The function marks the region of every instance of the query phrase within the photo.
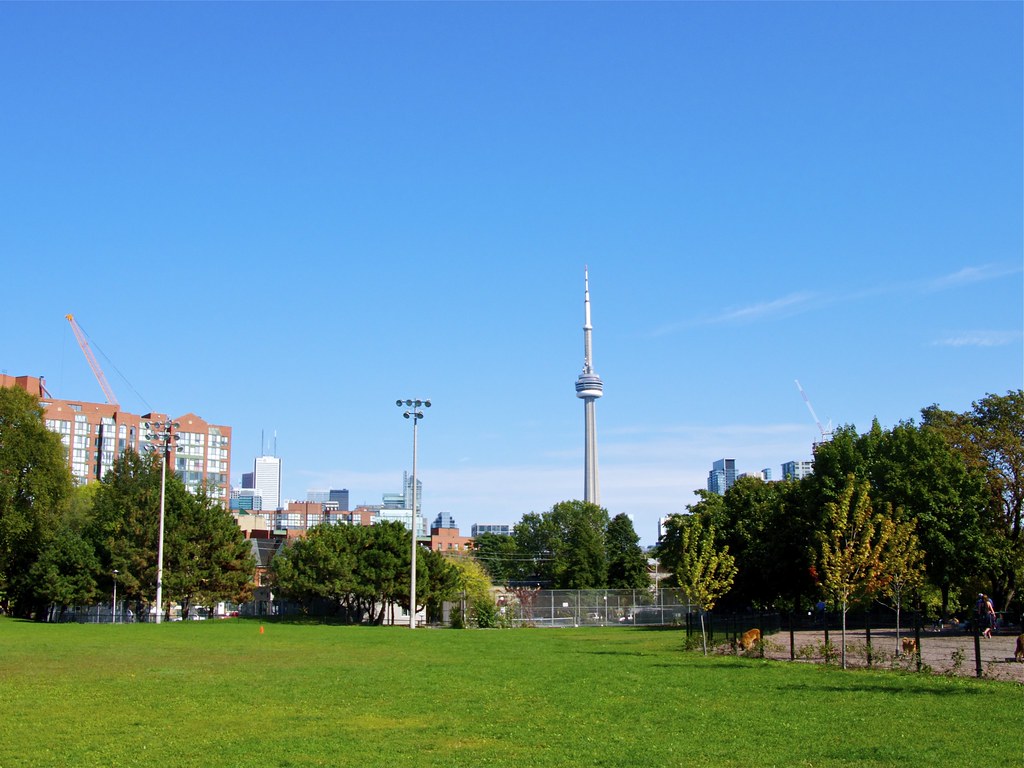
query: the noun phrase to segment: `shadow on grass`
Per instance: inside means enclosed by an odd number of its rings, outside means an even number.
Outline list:
[[[782,691],[807,692],[810,688],[825,694],[863,693],[905,696],[909,694],[916,694],[926,696],[948,697],[971,696],[983,695],[987,693],[983,688],[975,686],[926,687],[916,686],[901,686],[890,683],[876,685],[854,684],[845,686],[831,685],[791,685],[779,686],[778,690]]]

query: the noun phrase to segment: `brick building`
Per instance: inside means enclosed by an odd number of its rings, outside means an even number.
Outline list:
[[[0,374],[0,387],[18,387],[39,399],[46,428],[59,435],[66,452],[69,468],[76,483],[81,485],[101,478],[128,447],[142,454],[151,448],[146,422],[166,422],[169,416],[160,413],[132,414],[113,404],[50,398],[42,378]],[[189,489],[195,491],[205,485],[209,487],[211,495],[228,505],[230,490],[231,427],[210,423],[193,413],[187,413],[172,420],[177,426],[172,431],[179,436],[176,444],[172,441],[169,464]]]

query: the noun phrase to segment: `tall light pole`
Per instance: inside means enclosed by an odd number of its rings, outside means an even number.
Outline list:
[[[431,408],[430,400],[409,399],[405,400],[397,400],[396,405],[407,409],[402,415],[407,419],[412,419],[413,428],[412,492],[411,515],[412,540],[411,559],[410,616],[410,629],[414,629],[416,625],[416,565],[417,543],[417,427],[419,420],[423,418],[424,412],[418,409],[422,407]]]
[[[113,571],[113,586],[112,609],[112,623],[116,623],[116,605],[117,583],[117,576],[119,572],[116,568]]]
[[[171,446],[177,443],[179,436],[173,431],[179,428],[180,424],[168,420],[164,422],[144,422],[147,430],[146,437],[151,443],[160,446],[156,449],[161,452],[161,476],[158,545],[158,559],[156,585],[156,623],[160,624],[162,620],[162,592],[163,558],[165,515],[165,501],[166,469],[170,454]]]

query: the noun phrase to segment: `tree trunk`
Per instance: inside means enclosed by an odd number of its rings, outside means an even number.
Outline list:
[[[897,655],[902,652],[900,637],[901,631],[900,622],[901,602],[897,593],[896,604],[896,651]]]
[[[707,656],[707,641],[705,629],[704,616],[704,612],[700,611],[700,616],[702,639],[703,655]]]
[[[846,637],[848,602],[844,599],[842,602],[842,620],[841,641],[842,645],[841,652],[841,665],[844,670],[847,668],[846,650]]]

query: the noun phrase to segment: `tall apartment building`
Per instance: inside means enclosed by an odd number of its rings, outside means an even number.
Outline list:
[[[782,464],[782,475],[784,479],[800,480],[813,473],[813,461],[790,461]]]
[[[262,499],[262,507],[264,511],[274,511],[282,508],[281,495],[281,476],[282,467],[281,458],[274,456],[259,456],[254,459],[253,483],[252,487],[259,492]]]
[[[342,512],[349,511],[349,493],[348,489],[331,489],[329,492],[329,501],[337,504],[337,509]]]
[[[722,495],[735,483],[737,476],[735,463],[735,459],[728,458],[724,458],[713,462],[712,470],[709,473],[707,488],[710,492]]]
[[[174,422],[178,442],[171,445],[169,465],[192,492],[206,486],[213,497],[228,505],[230,494],[230,471],[231,427],[212,424],[192,412],[172,419],[163,413],[132,414],[113,404],[50,398],[41,379],[27,376],[13,377],[0,374],[0,386],[21,388],[38,398],[43,409],[45,426],[60,436],[74,481],[80,485],[102,478],[122,453],[129,448],[141,454],[155,447],[147,437],[147,422]]]

